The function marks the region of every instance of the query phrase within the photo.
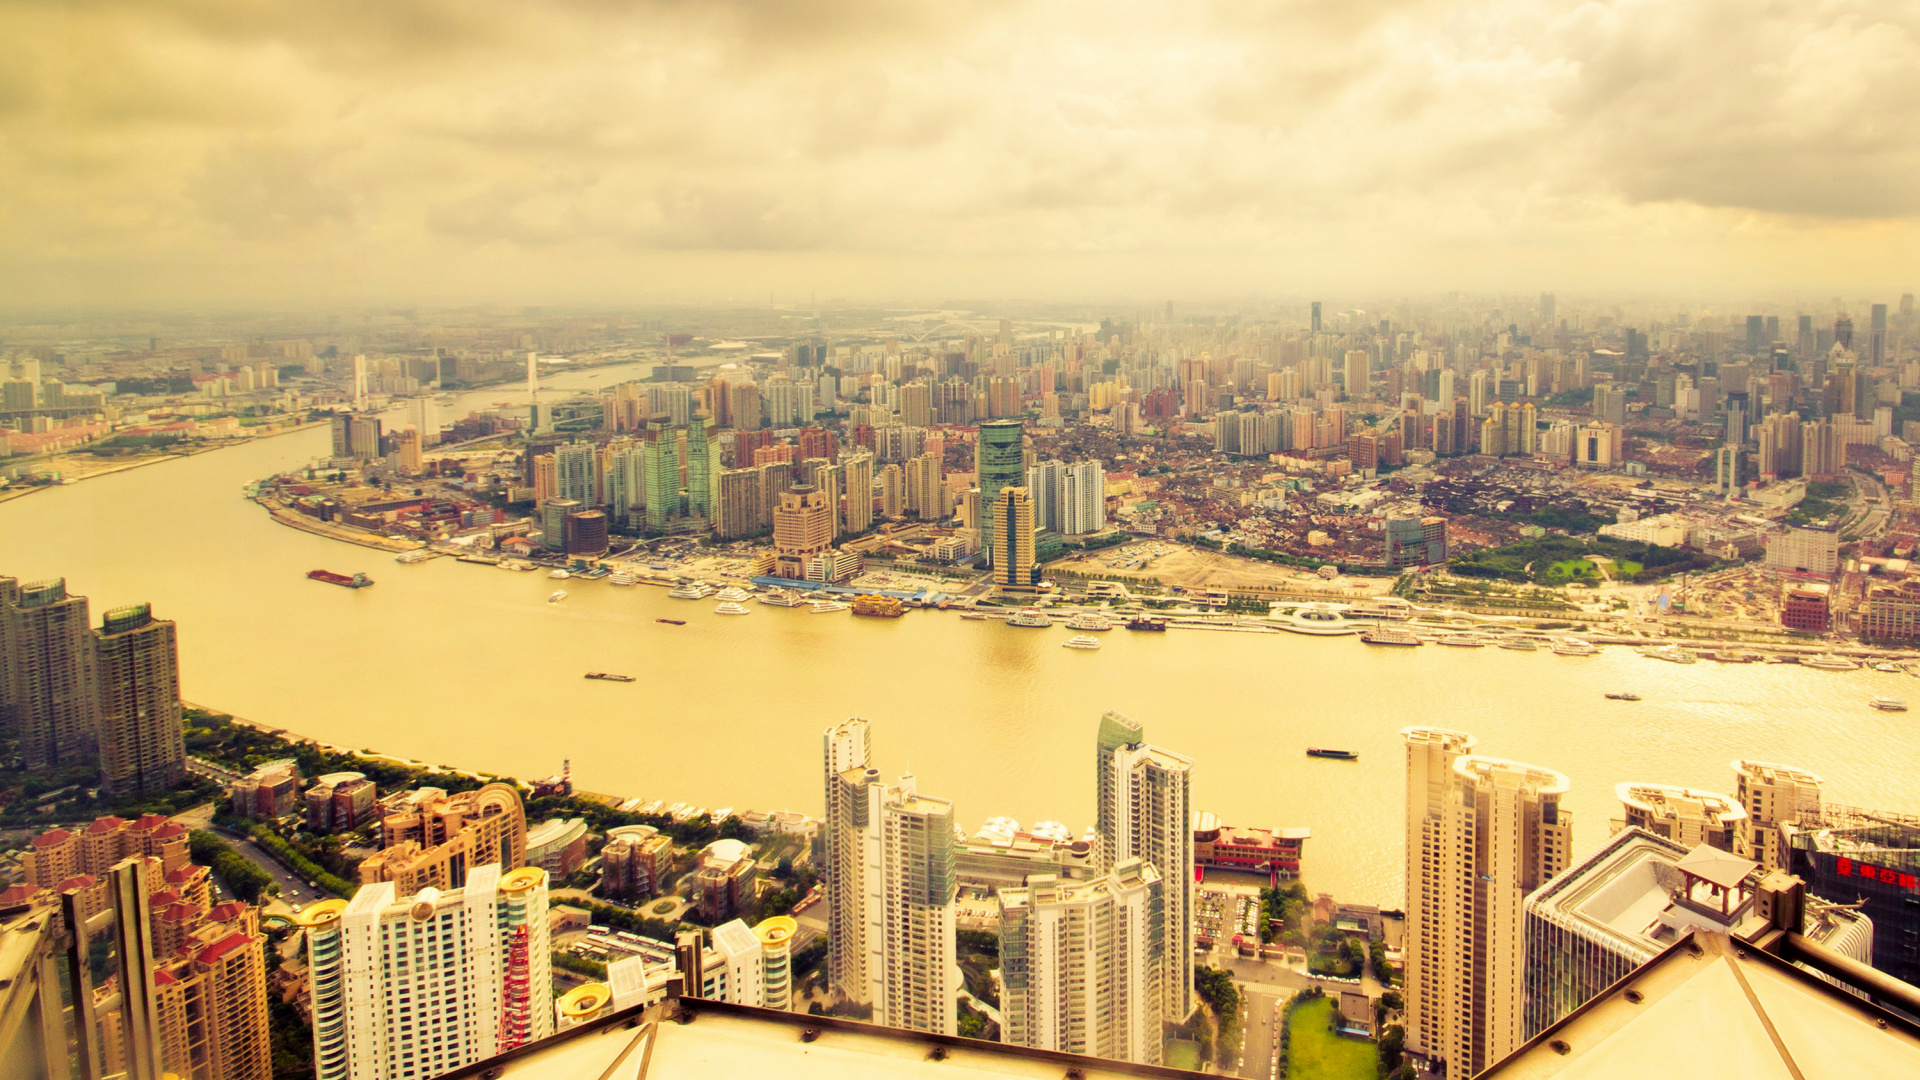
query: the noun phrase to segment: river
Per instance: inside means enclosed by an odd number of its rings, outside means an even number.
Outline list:
[[[1115,708],[1143,721],[1150,740],[1195,758],[1194,805],[1234,824],[1311,827],[1305,880],[1344,899],[1398,906],[1402,899],[1403,759],[1397,732],[1409,724],[1454,726],[1478,735],[1480,752],[1545,765],[1570,775],[1576,851],[1600,844],[1619,810],[1611,790],[1624,779],[1732,790],[1730,760],[1749,755],[1822,772],[1831,801],[1920,812],[1920,723],[1866,707],[1872,696],[1920,697],[1909,675],[1822,672],[1781,665],[1671,665],[1613,647],[1590,659],[1489,649],[1367,647],[1356,639],[1208,632],[1106,633],[1101,651],[1064,650],[1065,629],[1027,630],[919,611],[893,622],[754,605],[750,618],[712,615],[713,601],[675,601],[655,587],[569,581],[567,602],[547,604],[548,578],[441,559],[417,565],[278,525],[241,496],[247,482],[328,452],[322,427],[67,485],[0,505],[0,572],[28,580],[61,575],[95,610],[143,600],[180,625],[183,691],[187,699],[331,742],[522,777],[547,776],[569,758],[582,788],[702,805],[821,812],[821,730],[849,714],[873,719],[876,762],[888,776],[913,770],[923,791],[951,798],[969,829],[996,815],[1087,827],[1093,814],[1093,741],[1100,713]],[[307,580],[310,568],[370,573],[378,587],[352,591]],[[627,373],[607,368],[557,377],[548,386],[606,386]],[[495,388],[465,394],[444,416],[524,393]],[[1304,758],[1309,743],[1358,749],[1357,763]],[[588,669],[633,673],[636,684],[584,681]],[[1633,689],[1640,703],[1604,701],[1603,692]]]

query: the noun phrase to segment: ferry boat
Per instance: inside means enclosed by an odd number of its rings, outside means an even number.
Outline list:
[[[1361,640],[1368,644],[1394,646],[1419,646],[1424,644],[1416,634],[1405,628],[1381,625],[1374,628],[1361,635]]]
[[[1050,617],[1044,612],[1037,609],[1028,608],[1007,617],[1004,625],[1028,628],[1039,628],[1050,627],[1052,623]]]
[[[639,575],[630,571],[623,571],[613,572],[608,579],[609,584],[617,586],[632,586],[638,584],[640,580]]]
[[[1149,632],[1164,632],[1167,628],[1167,623],[1164,619],[1143,616],[1130,619],[1126,624],[1127,630]]]
[[[1907,711],[1908,706],[1902,699],[1886,697],[1876,697],[1869,704],[1877,710],[1893,712]]]
[[[1556,642],[1552,647],[1553,654],[1565,656],[1590,656],[1597,655],[1599,651],[1597,647],[1582,639],[1574,638],[1567,638]]]
[[[547,575],[550,579],[559,580],[565,580],[571,576],[568,570],[562,569],[554,569]]]
[[[715,614],[724,615],[745,615],[750,614],[750,609],[737,602],[727,601],[718,605],[715,610]]]
[[[1357,760],[1360,754],[1356,751],[1309,746],[1306,751],[1308,756],[1339,760]]]
[[[1681,664],[1692,664],[1697,662],[1697,657],[1673,645],[1644,647],[1639,650],[1640,655],[1650,658]]]
[[[859,616],[890,618],[898,618],[905,614],[905,608],[899,599],[878,594],[866,594],[855,597],[852,603],[852,614]]]
[[[556,604],[566,599],[568,595],[566,591],[562,590],[558,590],[550,594],[547,599],[550,604]]]
[[[1871,669],[1878,672],[1889,673],[1899,673],[1901,670],[1898,666],[1892,663],[1884,661],[1871,663]]]
[[[635,681],[635,677],[629,675],[599,672],[588,672],[584,677],[590,680],[611,681],[617,682],[630,683]]]
[[[1634,701],[1642,700],[1638,694],[1630,692],[1624,692],[1622,693],[1607,693],[1603,696],[1609,700]]]
[[[1499,643],[1498,648],[1519,651],[1537,651],[1538,647],[1537,643],[1529,639],[1519,638],[1503,640]]]
[[[1490,642],[1485,638],[1471,634],[1453,634],[1441,636],[1437,640],[1437,644],[1449,646],[1478,648],[1487,646]]]
[[[988,619],[987,614],[976,612],[966,612],[961,614],[961,619],[972,621],[984,621]]]
[[[356,573],[350,577],[324,570],[314,570],[309,572],[307,576],[311,579],[327,583],[355,589],[371,586],[374,582],[363,573]]]
[[[722,589],[714,594],[717,599],[728,602],[741,603],[750,599],[750,593],[740,588],[731,586]]]
[[[1296,633],[1318,636],[1338,636],[1360,633],[1361,629],[1342,616],[1338,610],[1328,605],[1313,604],[1300,607],[1289,614],[1274,616],[1269,620],[1281,628]]]
[[[694,582],[681,585],[669,591],[668,596],[677,599],[699,600],[704,599],[711,595],[713,590],[702,583]]]
[[[1856,670],[1858,666],[1856,662],[1850,659],[1827,653],[1802,658],[1800,666],[1814,668],[1820,670],[1847,671]]]
[[[810,613],[817,614],[824,614],[835,613],[849,610],[851,605],[845,602],[827,599],[813,601],[809,606]]]
[[[1076,635],[1063,643],[1063,647],[1084,650],[1096,650],[1101,647],[1100,640],[1089,635]]]
[[[1112,623],[1102,615],[1088,612],[1074,614],[1065,624],[1068,629],[1099,632],[1112,629]]]
[[[395,558],[395,562],[403,564],[415,564],[429,560],[435,557],[435,553],[426,549],[416,549],[399,554]]]
[[[678,626],[685,625],[685,620],[666,618],[656,618],[657,623],[673,625]]]
[[[796,607],[803,606],[808,603],[807,599],[795,591],[782,589],[769,592],[758,597],[758,602],[765,605],[780,607]]]

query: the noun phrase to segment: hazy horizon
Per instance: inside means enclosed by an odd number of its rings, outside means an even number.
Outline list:
[[[1033,304],[1282,303],[1286,297],[1500,295],[1707,297],[1689,303],[1890,301],[1920,277],[1920,7],[1848,0],[1759,7],[1728,2],[1240,2],[1177,5],[1001,2],[972,5],[811,0],[781,5],[444,2],[263,8],[230,0],[188,0],[165,9],[101,0],[57,7],[0,1],[0,32],[27,47],[0,77],[0,305],[14,311],[516,306],[611,310],[672,306],[936,306],[958,296]]]

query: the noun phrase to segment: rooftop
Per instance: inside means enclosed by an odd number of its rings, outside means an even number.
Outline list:
[[[1683,1070],[1690,1080],[1837,1080],[1920,1075],[1920,1028],[1757,948],[1744,947],[1721,934],[1694,932],[1659,954],[1622,982],[1562,1019],[1478,1076],[1476,1080],[1629,1080]]]
[[[1137,1065],[947,1036],[937,1036],[848,1021],[685,998],[620,1011],[511,1052],[445,1074],[445,1080],[576,1080],[583,1077],[605,1080],[704,1080],[724,1076],[774,1076],[796,1080],[955,1080],[962,1077],[997,1077],[1056,1080],[1076,1069],[1083,1080],[1141,1077],[1193,1080],[1204,1074],[1171,1068]]]

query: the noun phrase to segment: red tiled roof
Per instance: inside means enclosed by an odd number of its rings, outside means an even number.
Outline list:
[[[27,902],[39,890],[35,887],[23,883],[15,884],[0,892],[0,906],[11,906]]]
[[[243,915],[247,909],[247,905],[236,901],[230,901],[215,906],[208,911],[208,918],[217,921],[227,921]]]
[[[85,830],[86,833],[95,834],[110,832],[126,824],[125,820],[118,817],[109,815],[97,819],[88,825]]]
[[[176,977],[169,972],[162,970],[158,970],[154,972],[153,979],[156,985],[162,986],[166,985],[170,985],[178,981]]]
[[[184,902],[174,902],[161,914],[165,920],[177,922],[198,920],[200,912],[196,905]]]
[[[186,833],[186,829],[177,823],[168,821],[159,828],[153,834],[156,839],[169,839]]]
[[[65,843],[70,839],[72,834],[63,829],[54,829],[34,837],[31,845],[36,848],[45,848],[58,846]]]
[[[170,883],[184,883],[192,881],[205,869],[197,864],[189,864],[166,874],[165,879]]]
[[[226,956],[238,949],[252,944],[255,940],[243,932],[235,932],[202,950],[196,959],[201,964],[210,966],[217,963]]]
[[[96,879],[91,875],[82,874],[65,880],[60,883],[56,891],[65,892],[74,889],[82,889],[91,887],[96,883]]]
[[[134,822],[133,829],[140,831],[146,831],[157,828],[170,820],[164,815],[153,813],[148,813],[143,815]]]
[[[159,910],[180,900],[178,894],[170,890],[161,890],[150,894],[149,903],[151,910]]]

